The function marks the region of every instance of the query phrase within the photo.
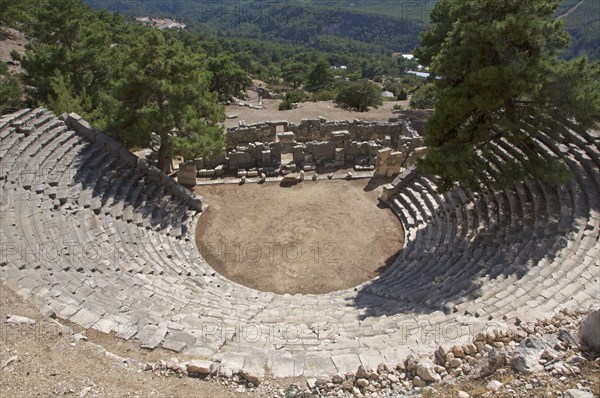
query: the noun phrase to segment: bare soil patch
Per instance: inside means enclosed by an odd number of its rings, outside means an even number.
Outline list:
[[[267,109],[256,109],[235,105],[229,105],[224,108],[228,116],[237,115],[237,118],[227,119],[225,123],[226,127],[233,127],[238,126],[240,120],[248,124],[265,121],[280,120],[285,120],[292,123],[300,123],[302,119],[315,119],[320,116],[324,117],[328,120],[352,120],[357,119],[365,121],[387,121],[391,118],[397,118],[399,111],[392,108],[397,104],[406,110],[408,106],[408,101],[384,101],[383,105],[377,109],[372,109],[367,112],[356,112],[343,109],[338,107],[331,101],[308,102],[300,103],[298,108],[290,110],[280,111],[278,109],[281,100],[272,100],[264,99],[263,104]],[[258,98],[255,98],[255,93],[248,91],[250,97],[246,102],[254,105],[258,105]]]
[[[153,372],[143,371],[136,365],[127,365],[113,358],[107,352],[139,360],[161,357],[167,359],[177,355],[142,350],[133,342],[124,342],[108,335],[98,339],[101,333],[88,333],[89,341],[77,340],[57,322],[45,318],[37,309],[40,304],[32,301],[24,301],[1,281],[0,284],[0,396],[7,397],[131,397],[225,398],[258,397],[262,395],[247,392],[241,393],[205,380],[162,376]],[[3,322],[8,316],[15,314],[37,320],[35,325],[10,325]]]
[[[17,51],[22,57],[25,53],[25,46],[27,45],[28,41],[23,33],[14,29],[0,26],[0,62],[6,63],[10,72],[14,75],[25,72],[19,63],[12,63],[10,53],[13,51]]]
[[[196,233],[196,242],[201,253],[216,271],[233,281],[255,289],[283,294],[319,294],[353,287],[378,275],[397,254],[402,247],[404,237],[401,224],[391,211],[378,205],[379,186],[386,181],[380,179],[348,180],[331,180],[307,181],[288,187],[275,183],[235,185],[225,184],[196,187],[196,192],[204,197],[209,206],[198,222]]]

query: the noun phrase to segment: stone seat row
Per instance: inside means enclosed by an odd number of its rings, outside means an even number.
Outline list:
[[[504,252],[492,246],[488,253],[498,252],[495,256],[478,257],[477,250],[468,258],[457,254],[449,255],[444,252],[452,247],[461,247],[456,241],[476,239],[478,246],[485,246],[497,241],[514,251],[510,258],[519,263],[535,265],[545,253],[559,252],[552,262],[560,264],[562,259],[570,259],[567,267],[560,268],[560,274],[567,274],[587,280],[592,279],[583,265],[576,266],[578,257],[583,260],[582,264],[590,264],[592,257],[586,257],[586,251],[591,247],[597,246],[598,222],[584,220],[597,210],[597,170],[592,170],[590,162],[581,162],[587,148],[579,148],[572,142],[572,157],[566,158],[575,178],[566,187],[552,188],[533,182],[493,195],[481,195],[468,206],[464,205],[472,195],[457,188],[445,197],[449,200],[445,204],[437,200],[437,208],[443,210],[436,213],[431,203],[431,191],[421,189],[425,186],[435,188],[431,179],[423,177],[408,184],[393,198],[392,207],[406,227],[409,242],[404,255],[399,257],[394,271],[385,277],[386,285],[376,287],[379,293],[391,291],[392,286],[402,290],[404,298],[413,297],[422,298],[409,289],[425,285],[423,280],[415,281],[411,279],[416,275],[426,275],[432,272],[442,281],[447,281],[450,275],[462,275],[457,267],[452,267],[452,263],[461,264],[463,275],[465,269],[486,269],[485,265],[499,261],[498,271],[512,267],[510,262],[501,262],[498,253]],[[502,142],[496,149],[492,162],[497,165],[508,158],[519,159],[515,149]],[[535,267],[520,278],[520,283],[537,280],[537,290],[542,290]],[[569,238],[566,251],[557,249],[557,241],[566,234]],[[494,230],[493,239],[487,239],[486,229],[498,224],[510,226]],[[496,294],[506,287],[498,283],[494,289],[487,289],[486,299]],[[455,209],[464,211],[448,212],[455,196],[459,196],[463,204],[454,205]],[[566,286],[571,279],[566,278],[557,287],[565,292],[574,288]],[[450,245],[442,245],[444,232],[450,235]],[[495,279],[494,268],[486,267],[490,278]],[[534,291],[522,295],[525,299],[539,292]],[[419,228],[423,220],[430,220],[429,225]],[[588,230],[587,236],[583,236],[581,232],[587,224]],[[549,156],[555,155],[551,147],[546,147]],[[436,272],[436,268],[444,268],[443,272]],[[582,243],[585,250],[577,250]],[[486,305],[495,305],[487,300]],[[441,255],[430,256],[431,252]],[[487,207],[490,212],[481,211]],[[515,281],[507,281],[512,286]],[[398,279],[393,275],[402,275]],[[408,286],[406,280],[412,280]],[[492,203],[485,202],[492,198]],[[466,276],[461,279],[469,280]]]
[[[44,244],[76,242],[79,255],[31,261],[32,252],[10,250],[0,264],[0,276],[23,295],[40,297],[62,318],[106,333],[113,331],[118,337],[138,340],[143,347],[181,350],[221,360],[235,354],[242,357],[242,367],[255,356],[268,365],[276,354],[303,353],[307,362],[337,372],[348,364],[402,360],[409,349],[405,326],[419,323],[476,324],[554,311],[563,306],[589,304],[597,293],[599,247],[597,138],[568,125],[564,143],[559,147],[538,138],[539,147],[550,156],[564,156],[575,178],[562,187],[551,187],[534,180],[510,190],[476,194],[458,187],[440,196],[434,179],[419,175],[398,192],[391,205],[406,229],[406,247],[392,266],[375,279],[354,288],[322,295],[280,295],[256,291],[232,282],[215,273],[198,252],[190,232],[199,218],[180,198],[170,195],[162,185],[65,125],[45,110],[23,111],[0,119],[0,150],[3,162],[0,185],[2,215],[1,242],[27,248]],[[240,327],[277,335],[273,340],[234,339],[204,330],[224,322],[231,331]],[[489,155],[490,173],[495,173],[503,161],[523,159],[524,153],[500,140]],[[39,181],[28,176],[36,167],[15,164],[21,159],[37,160],[50,177]],[[288,325],[302,326],[307,333],[298,339],[284,339]],[[427,336],[411,336],[420,342],[420,349],[428,348]]]

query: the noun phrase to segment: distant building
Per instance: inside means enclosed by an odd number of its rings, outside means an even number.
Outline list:
[[[393,55],[391,56],[396,57],[402,57],[408,60],[412,60],[414,59],[414,55],[409,53],[404,53],[396,52],[391,54]]]
[[[408,71],[405,73],[412,74],[413,74],[417,76],[426,78],[429,77],[430,74],[426,72],[414,71]]]
[[[172,19],[166,18],[166,19],[146,17],[135,17],[136,21],[156,28],[161,30],[168,29],[183,29],[187,26],[183,23]]]

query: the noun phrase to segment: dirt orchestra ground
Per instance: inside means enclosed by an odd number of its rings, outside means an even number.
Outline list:
[[[230,184],[197,187],[196,192],[202,195],[209,206],[198,222],[196,240],[201,253],[216,271],[235,282],[263,291],[294,294],[299,293],[319,294],[352,287],[375,277],[398,252],[402,248],[403,234],[401,223],[389,209],[378,206],[377,197],[380,193],[380,185],[383,181],[363,179],[354,181],[334,180],[305,181],[290,187],[283,187],[275,182],[242,185]]]

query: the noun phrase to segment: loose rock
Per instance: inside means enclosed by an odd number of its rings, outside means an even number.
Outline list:
[[[578,329],[577,335],[582,346],[582,349],[600,352],[600,310],[593,311],[583,320]]]
[[[423,381],[427,382],[431,382],[439,380],[440,376],[436,373],[434,368],[434,364],[429,358],[425,358],[418,362],[416,370],[417,374]]]
[[[36,323],[36,321],[30,318],[25,317],[17,315],[11,315],[5,322],[5,323],[14,324],[28,324],[32,325]]]
[[[212,362],[211,361],[201,360],[193,360],[188,363],[187,368],[188,373],[196,373],[202,375],[206,375],[210,374],[210,370]]]
[[[496,380],[492,380],[486,385],[486,389],[494,391],[496,391],[501,388],[503,384],[500,382]]]

